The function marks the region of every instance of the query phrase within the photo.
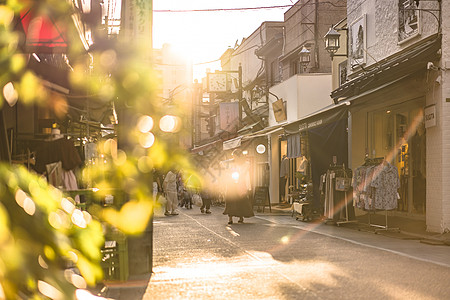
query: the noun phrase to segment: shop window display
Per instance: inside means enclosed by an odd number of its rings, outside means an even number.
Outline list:
[[[369,113],[369,120],[368,144],[370,152],[367,154],[371,157],[384,157],[391,160],[391,162],[398,170],[400,181],[399,196],[397,210],[399,211],[417,214],[425,214],[426,180],[425,163],[426,135],[423,120],[423,110],[419,107],[409,109],[414,106],[409,104],[407,108],[386,109]]]

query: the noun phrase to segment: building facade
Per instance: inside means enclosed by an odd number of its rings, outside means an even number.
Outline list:
[[[331,95],[335,103],[348,102],[351,116],[351,136],[349,144],[351,168],[356,169],[369,159],[381,158],[393,165],[398,172],[399,184],[397,202],[394,208],[390,208],[388,213],[415,218],[426,219],[427,231],[444,232],[449,229],[449,200],[445,179],[448,168],[445,163],[447,133],[446,111],[448,107],[446,100],[446,61],[448,57],[445,40],[448,34],[448,22],[445,17],[450,13],[448,5],[440,1],[364,1],[348,0],[347,6],[348,59],[346,63],[347,80],[334,90]]]
[[[188,60],[183,58],[181,53],[176,53],[172,48],[170,44],[164,44],[161,49],[153,49],[153,66],[157,76],[158,84],[157,96],[162,103],[169,108],[167,112],[177,115],[183,120],[183,128],[178,136],[179,141],[182,146],[187,149],[191,148],[193,144],[191,128],[192,128],[192,117],[194,112],[193,93],[193,72],[192,63]]]
[[[329,94],[332,88],[331,67],[331,60],[324,48],[323,37],[331,26],[346,17],[346,1],[311,1],[303,2],[299,1],[285,13],[284,21],[285,27],[283,33],[284,40],[280,48],[279,65],[279,83],[270,87],[269,100],[269,127],[274,128],[280,125],[280,129],[269,134],[270,176],[270,195],[273,202],[292,201],[289,195],[301,190],[300,183],[313,183],[313,172],[315,176],[315,185],[318,186],[318,178],[317,174],[323,171],[322,167],[313,171],[312,167],[311,155],[317,151],[309,142],[309,128],[301,126],[318,116],[321,122],[327,118],[322,119],[321,114],[334,109]],[[286,117],[278,118],[274,116],[281,98]],[[287,175],[282,171],[281,166],[284,156],[287,157],[289,166]],[[308,170],[300,169],[301,161],[308,161]],[[297,179],[299,175],[306,175],[307,179],[303,181]],[[329,164],[332,154],[324,159],[325,164]],[[324,121],[318,128],[326,125]],[[321,165],[318,160],[314,165]],[[330,149],[337,149],[331,145]],[[346,136],[346,132],[341,133]],[[291,149],[296,149],[293,153]]]

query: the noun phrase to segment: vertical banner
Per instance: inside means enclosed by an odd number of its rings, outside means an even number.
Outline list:
[[[276,101],[272,103],[272,104],[275,120],[278,122],[283,121],[287,119],[286,113],[283,101],[281,98]]]
[[[121,36],[127,41],[135,43],[140,43],[140,46],[145,48],[149,55],[151,54],[152,48],[152,24],[153,0],[128,0],[126,1],[122,1],[122,13]]]
[[[220,103],[219,110],[220,108],[220,129],[230,132],[237,132],[238,125],[239,121],[239,106],[238,102],[222,102],[224,103]]]

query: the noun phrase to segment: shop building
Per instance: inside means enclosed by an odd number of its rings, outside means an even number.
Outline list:
[[[334,106],[327,92],[332,90],[331,61],[328,54],[324,48],[322,39],[332,23],[336,23],[345,17],[346,1],[312,2],[303,3],[299,1],[285,13],[284,20],[283,42],[280,48],[279,63],[279,74],[280,82],[269,87],[269,127],[282,126],[279,131],[271,132],[269,137],[270,175],[270,194],[272,202],[293,202],[289,195],[300,190],[299,173],[304,173],[306,182],[312,181],[311,162],[311,153],[313,157],[317,150],[312,148],[307,137],[308,127],[304,128],[300,126],[320,127],[326,123],[313,125],[313,118],[319,118],[315,121],[321,122],[329,117],[321,114],[334,113]],[[306,159],[308,167],[304,169]],[[284,156],[288,159],[283,163]],[[321,162],[317,161],[315,165]]]
[[[447,106],[446,71],[445,65],[448,51],[444,41],[447,37],[445,16],[450,14],[450,6],[440,1],[351,1],[347,2],[347,25],[345,29],[348,35],[348,60],[340,65],[347,70],[347,75],[332,92],[331,96],[336,104],[346,102],[349,106],[349,166],[354,170],[363,165],[367,159],[381,159],[388,162],[397,169],[399,182],[397,199],[395,207],[390,207],[386,214],[404,216],[426,220],[427,230],[433,232],[444,232],[450,228],[450,218],[448,211],[450,200],[446,192],[445,176],[449,169],[445,163],[447,131],[448,125],[445,118]],[[357,214],[368,213],[363,209],[355,208]],[[339,65],[334,65],[338,71]]]

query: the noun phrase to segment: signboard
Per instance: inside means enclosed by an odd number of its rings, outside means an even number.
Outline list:
[[[309,129],[319,126],[323,124],[323,119],[319,119],[308,123],[307,122],[299,124],[299,131],[303,131]]]
[[[237,132],[239,120],[239,103],[237,102],[223,102],[219,104],[220,116],[220,129],[230,132]]]
[[[122,14],[121,33],[127,41],[146,46],[145,50],[152,51],[152,36],[153,2],[150,0],[130,0],[122,3]]]
[[[425,127],[426,128],[436,126],[436,109],[435,105],[432,105],[425,107],[424,113]]]
[[[350,53],[349,53],[351,61],[351,66],[360,66],[366,64],[366,51],[367,47],[366,28],[366,13],[365,15],[360,16],[357,20],[350,25]]]
[[[274,115],[276,122],[280,122],[286,120],[287,118],[285,109],[284,104],[282,99],[278,99],[278,100],[272,103],[272,104]]]
[[[264,211],[264,207],[268,205],[271,213],[271,206],[269,196],[269,192],[268,187],[262,186],[257,186],[259,187],[255,187],[254,200],[254,206],[263,207],[263,213]]]

